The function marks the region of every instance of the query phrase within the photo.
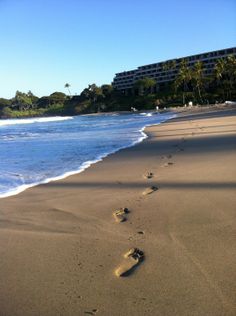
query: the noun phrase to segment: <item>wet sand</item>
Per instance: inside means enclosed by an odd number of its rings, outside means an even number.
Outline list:
[[[214,112],[185,112],[181,117],[147,129],[149,138],[142,143],[109,156],[80,174],[61,180],[29,189],[18,195],[0,200],[0,315],[8,316],[49,315],[96,315],[121,316],[126,315],[210,316],[235,315],[236,273],[235,269],[236,253],[235,249],[236,173],[236,111],[232,109]]]

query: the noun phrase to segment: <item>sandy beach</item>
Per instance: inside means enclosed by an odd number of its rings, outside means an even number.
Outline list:
[[[113,154],[79,174],[57,181],[29,189],[18,195],[0,200],[0,316],[100,315],[105,316],[151,315],[162,316],[219,316],[236,314],[235,296],[236,292],[235,246],[236,176],[236,109],[213,111],[186,111],[177,118],[145,129],[149,137],[141,143]],[[137,248],[135,252],[127,253],[131,248]],[[124,272],[125,276],[116,276]]]

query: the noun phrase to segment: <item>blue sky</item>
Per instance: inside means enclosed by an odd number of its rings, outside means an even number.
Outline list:
[[[10,98],[14,96],[16,89],[25,92],[29,90],[39,96],[48,95],[55,91],[66,91],[63,86],[66,82],[70,83],[72,93],[79,93],[90,83],[102,84],[111,82],[116,72],[133,69],[141,65],[212,50],[236,46],[236,0],[230,0],[132,0],[0,0],[0,97]]]

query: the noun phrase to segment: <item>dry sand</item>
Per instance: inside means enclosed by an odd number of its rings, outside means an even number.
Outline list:
[[[210,316],[235,315],[236,272],[235,267],[236,256],[235,247],[236,175],[236,110],[206,113],[186,113],[181,117],[147,129],[149,138],[139,145],[119,152],[92,166],[83,173],[59,181],[29,189],[19,195],[0,200],[0,316],[106,315],[110,316],[147,315]],[[121,208],[127,208],[122,214],[124,221],[116,221],[114,213]],[[128,276],[118,277],[114,272],[128,270]]]

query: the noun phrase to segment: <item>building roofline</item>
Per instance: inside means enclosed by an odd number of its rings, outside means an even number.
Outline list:
[[[236,45],[235,47],[232,47],[220,49],[211,51],[207,51],[200,53],[195,54],[181,57],[172,58],[165,60],[154,62],[156,63],[146,64],[141,66],[137,66],[137,68],[131,70],[125,71],[120,72],[115,74],[116,75],[124,74],[128,72],[135,72],[139,70],[139,69],[143,67],[150,66],[162,63],[165,63],[169,61],[185,59],[192,57],[198,56],[211,53],[218,52],[231,49],[236,49]]]

